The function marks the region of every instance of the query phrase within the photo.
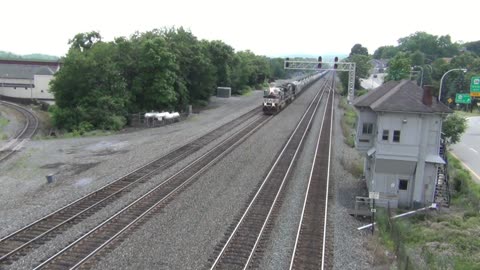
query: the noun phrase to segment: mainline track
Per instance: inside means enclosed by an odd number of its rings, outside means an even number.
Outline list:
[[[13,103],[2,101],[0,101],[0,104],[7,107],[15,110],[21,113],[25,118],[26,122],[24,128],[15,135],[12,140],[3,147],[0,151],[0,162],[4,161],[14,153],[20,149],[23,144],[34,136],[38,128],[39,121],[35,114],[28,110],[23,107]]]
[[[247,138],[272,118],[269,116],[261,115],[257,120],[245,127],[240,131],[226,139],[220,144],[162,183],[120,211],[53,256],[49,258],[34,269],[75,269],[84,263],[112,242],[130,228],[139,222],[152,211],[157,210],[162,207],[177,194],[196,180],[198,176],[232,150],[240,144]]]
[[[255,195],[242,216],[226,241],[222,241],[220,245],[216,249],[218,253],[212,261],[211,269],[245,269],[250,266],[258,245],[265,231],[273,210],[289,176],[297,155],[310,128],[313,119],[324,95],[327,91],[323,91],[325,84],[312,101],[289,139]]]
[[[258,117],[261,111],[259,106],[234,120],[225,124],[201,137],[137,169],[91,193],[32,223],[0,239],[0,264],[9,263],[26,254],[27,250],[40,246],[45,242],[64,230],[68,227],[95,213],[133,189],[137,185],[146,182],[157,173],[170,167],[179,161],[192,154],[211,142],[230,131],[235,127],[254,117]]]
[[[331,145],[333,118],[333,113],[334,95],[332,94],[326,108],[325,116],[317,142],[313,164],[303,206],[302,213],[297,232],[297,235],[289,269],[318,269],[331,268],[331,263],[329,266],[326,247],[327,243],[327,221],[331,154]]]

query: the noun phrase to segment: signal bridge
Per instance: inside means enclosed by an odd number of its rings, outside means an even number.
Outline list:
[[[354,93],[355,73],[356,63],[352,62],[325,62],[321,61],[321,57],[319,57],[319,61],[301,61],[291,60],[290,61],[288,57],[284,62],[284,69],[303,70],[318,70],[316,71],[324,70],[345,71],[349,71],[348,90],[348,98],[347,96],[349,102],[353,101],[354,97]]]

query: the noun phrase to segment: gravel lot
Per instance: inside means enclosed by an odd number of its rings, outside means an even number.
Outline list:
[[[32,141],[18,154],[0,167],[0,238],[16,229],[116,179],[129,171],[190,141],[254,108],[260,104],[262,91],[255,91],[251,96],[226,99],[213,98],[209,109],[182,122],[167,126],[110,136],[100,137]],[[251,193],[262,179],[315,93],[309,90],[249,138],[200,177],[177,197],[149,219],[144,225],[130,233],[128,240],[123,242],[95,264],[95,269],[199,269],[207,265],[216,245],[223,238],[227,228],[233,221]],[[334,228],[334,269],[369,269],[369,256],[363,248],[367,238],[356,230],[362,223],[348,216],[345,209],[351,206],[352,198],[362,192],[362,185],[342,168],[339,158],[355,158],[356,152],[344,145],[342,136],[335,136],[332,178],[336,186],[335,203],[331,205]],[[287,194],[262,262],[261,269],[285,269],[289,262],[294,237],[292,233],[298,221],[298,209],[303,201],[303,193],[305,189],[319,126],[319,119],[312,128],[293,174],[293,183],[287,186]],[[178,164],[156,176],[148,183],[136,188],[130,193],[70,229],[9,267],[11,269],[27,269],[38,264],[39,259],[51,254],[143,193],[218,143],[219,139]],[[341,134],[339,123],[342,111],[336,110],[335,134]],[[45,174],[56,173],[56,183],[46,184]]]

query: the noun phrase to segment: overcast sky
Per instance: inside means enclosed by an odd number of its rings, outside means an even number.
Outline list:
[[[182,26],[188,29],[200,39],[221,40],[238,50],[250,50],[257,54],[270,56],[304,54],[318,55],[332,53],[341,53],[348,54],[355,43],[360,43],[372,53],[381,45],[396,45],[399,38],[421,31],[440,36],[449,34],[453,41],[473,41],[480,40],[480,1],[472,0],[438,1],[418,0],[333,0],[329,1],[291,0],[287,1],[237,0],[187,0],[153,1],[142,0],[128,1],[84,0],[78,1],[62,0],[4,0],[0,5],[0,50],[21,54],[39,53],[62,56],[68,52],[68,40],[78,33],[95,30],[100,32],[104,40],[109,41],[118,36],[129,36],[136,31],[146,31],[161,27]]]

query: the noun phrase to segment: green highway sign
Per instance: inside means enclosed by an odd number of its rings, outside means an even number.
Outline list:
[[[470,88],[471,96],[474,97],[480,97],[480,76],[475,76],[471,78],[471,83]]]
[[[457,93],[455,99],[455,103],[460,104],[460,103],[465,104],[470,104],[471,102],[471,98],[470,94],[466,93]]]

